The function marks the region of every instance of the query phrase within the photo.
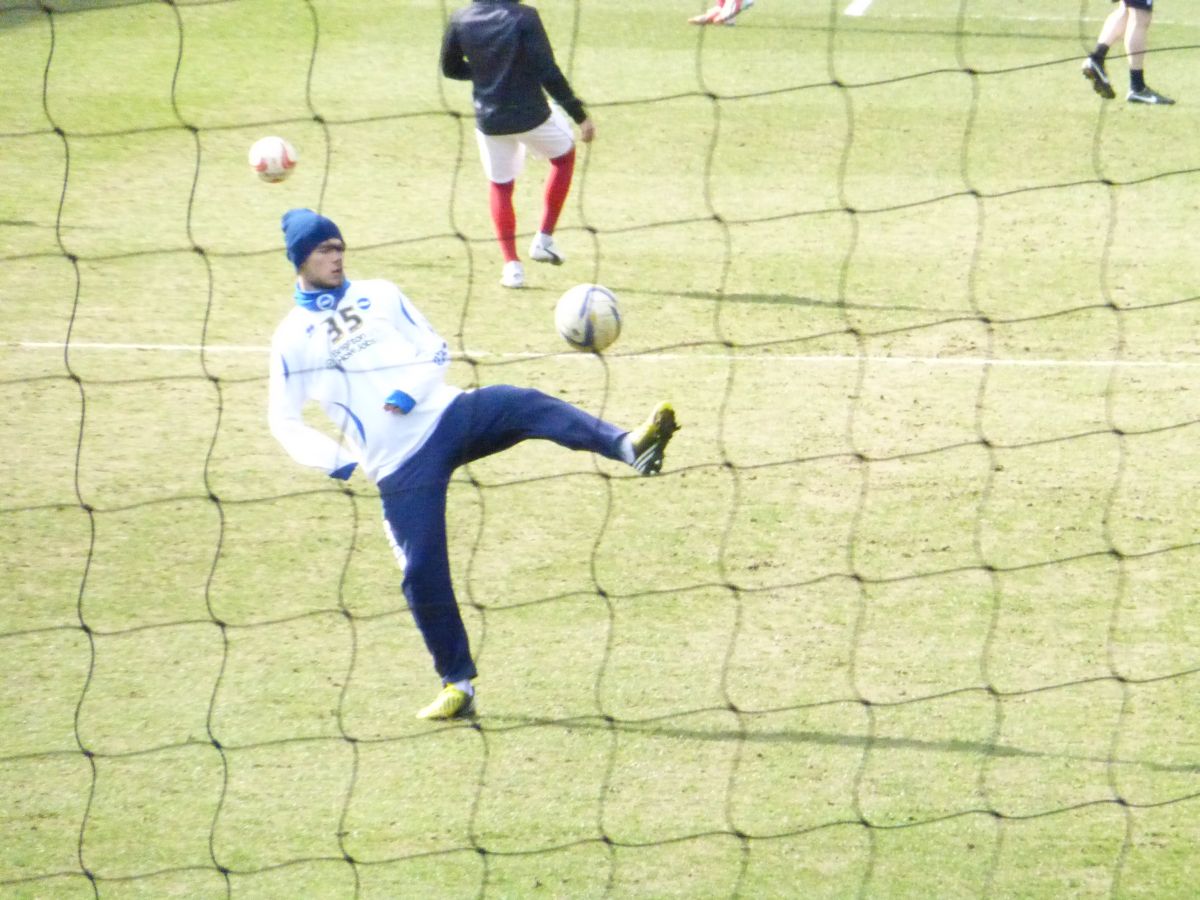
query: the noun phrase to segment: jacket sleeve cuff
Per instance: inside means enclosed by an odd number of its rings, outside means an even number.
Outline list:
[[[415,407],[416,403],[415,399],[407,393],[401,390],[394,390],[386,399],[386,403],[396,407],[403,413],[408,413]]]

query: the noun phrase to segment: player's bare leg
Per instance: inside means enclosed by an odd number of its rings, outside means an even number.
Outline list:
[[[1082,73],[1091,83],[1095,92],[1105,99],[1114,99],[1115,93],[1105,66],[1108,50],[1125,35],[1129,14],[1124,4],[1119,4],[1106,18],[1101,30],[1096,48],[1082,63]]]
[[[1128,102],[1152,105],[1173,105],[1175,101],[1155,91],[1146,84],[1144,76],[1144,60],[1148,42],[1148,33],[1152,15],[1149,10],[1130,8],[1128,22],[1125,32],[1125,44],[1130,66],[1130,90],[1127,96]]]

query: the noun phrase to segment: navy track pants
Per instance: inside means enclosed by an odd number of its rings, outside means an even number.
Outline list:
[[[434,667],[444,683],[474,678],[477,674],[451,580],[445,520],[447,492],[453,471],[462,465],[509,448],[526,439],[546,439],[573,450],[590,451],[619,461],[620,442],[627,432],[568,403],[533,389],[499,385],[463,393],[448,406],[426,443],[396,471],[378,482],[386,522],[393,542],[403,556],[404,571],[402,589],[434,663]]]

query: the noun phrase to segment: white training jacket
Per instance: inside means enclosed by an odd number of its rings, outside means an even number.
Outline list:
[[[351,464],[358,464],[375,483],[390,474],[422,446],[451,402],[463,391],[444,382],[450,359],[448,346],[402,292],[386,279],[348,282],[340,301],[331,293],[306,295],[309,306],[296,305],[276,328],[271,344],[268,413],[270,431],[296,462],[341,478],[349,477]],[[316,400],[343,436],[341,443],[303,422],[302,411],[309,400]],[[383,409],[389,398],[410,410],[403,414]]]

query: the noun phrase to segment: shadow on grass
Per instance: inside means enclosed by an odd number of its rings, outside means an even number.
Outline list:
[[[176,5],[185,6],[219,5],[234,2],[236,0],[179,0],[175,3],[168,4],[163,0],[0,0],[0,28],[19,26],[28,21],[29,15],[8,15],[14,13],[67,14],[123,7]]]
[[[1141,767],[1154,772],[1200,774],[1200,763],[1167,763],[1033,750],[1008,745],[966,740],[928,740],[860,735],[806,730],[749,731],[696,729],[665,727],[660,723],[619,721],[591,719],[547,720],[534,718],[498,716],[493,719],[502,730],[514,727],[559,727],[565,730],[609,730],[623,734],[690,741],[768,744],[774,743],[887,750],[905,750],[986,757],[1059,760]]]
[[[832,309],[918,312],[957,317],[975,314],[962,308],[944,309],[933,307],[898,304],[871,304],[822,299],[812,297],[779,293],[721,293],[698,291],[664,291],[637,289],[631,286],[627,288],[619,286],[613,289],[620,293],[625,292],[656,296],[738,304],[770,305]]]
[[[964,38],[1039,41],[1062,41],[1077,38],[1078,34],[1057,33],[1053,31],[989,30],[957,30],[953,28],[897,27],[861,24],[863,19],[853,22],[845,22],[844,18],[834,25],[790,24],[773,21],[760,23],[747,14],[737,20],[740,31],[759,29],[764,30],[801,32],[810,33],[825,41],[830,33],[861,35],[883,35],[893,38],[901,37]],[[1052,23],[1048,23],[1051,28],[1055,27]],[[930,19],[947,17],[931,17]]]

